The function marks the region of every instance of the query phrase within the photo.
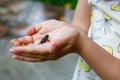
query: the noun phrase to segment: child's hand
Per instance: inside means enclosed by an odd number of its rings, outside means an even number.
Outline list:
[[[43,22],[42,24],[35,26],[37,27],[31,28],[29,29],[27,33],[28,33],[28,36],[27,36],[17,39],[12,40],[11,43],[12,43],[17,46],[12,48],[11,47],[10,52],[13,53],[13,58],[19,60],[31,62],[40,62],[50,60],[54,60],[58,59],[63,56],[72,52],[76,52],[76,51],[78,47],[77,45],[79,41],[79,34],[77,30],[73,28],[68,25],[65,24],[65,23],[54,20],[50,20],[50,21]],[[42,38],[45,34],[48,34],[49,36],[47,41],[43,44],[38,44]]]
[[[58,28],[60,28],[64,26],[66,24],[64,22],[60,21],[59,21],[52,19],[53,20],[48,20],[36,25],[31,27],[27,29],[26,36],[25,36],[21,38],[11,40],[11,43],[16,46],[20,46],[29,45],[27,44],[38,42],[36,41],[37,39],[39,43],[40,39],[38,39],[44,36],[44,34],[45,34]]]

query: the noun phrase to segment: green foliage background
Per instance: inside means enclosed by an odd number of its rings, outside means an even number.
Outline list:
[[[63,7],[69,6],[69,8],[74,9],[75,9],[76,5],[78,0],[31,0],[34,1],[39,1],[44,3],[49,4],[56,6],[65,6]]]

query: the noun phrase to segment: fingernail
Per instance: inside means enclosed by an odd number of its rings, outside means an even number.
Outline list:
[[[13,52],[14,52],[16,51],[12,48],[8,51]]]
[[[17,59],[17,58],[14,54],[12,57],[13,59]]]

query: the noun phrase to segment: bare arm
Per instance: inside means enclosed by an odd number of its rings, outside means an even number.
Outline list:
[[[78,2],[75,12],[72,23],[73,26],[77,27],[80,33],[81,35],[82,33],[82,37],[80,37],[80,38],[79,42],[80,40],[79,46],[81,46],[77,48],[79,48],[78,54],[84,58],[85,60],[98,75],[104,80],[120,80],[120,75],[119,77],[120,71],[120,60],[109,54],[109,53],[99,46],[86,36],[87,35],[80,32],[84,31],[86,32],[84,33],[87,33],[89,28],[90,22],[90,18],[91,14],[90,12],[90,8],[88,4],[87,0],[78,0]],[[82,31],[81,30],[82,28]]]
[[[78,0],[77,6],[75,11],[72,23],[72,25],[79,29],[84,29],[82,30],[86,32],[84,33],[87,33],[89,28],[90,23],[90,19],[91,15],[90,8],[88,4],[88,0]]]
[[[79,52],[78,52],[80,56],[82,56],[85,60],[98,75],[104,80],[120,80],[120,75],[119,77],[120,73],[120,60],[117,58],[113,56],[106,51],[95,43],[90,39],[86,36],[84,35],[86,34],[82,34],[82,36],[79,41],[80,41],[80,43]]]

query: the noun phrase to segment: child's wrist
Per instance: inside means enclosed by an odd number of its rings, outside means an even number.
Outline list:
[[[79,31],[79,37],[77,43],[77,48],[76,53],[80,55],[80,53],[83,47],[81,46],[84,46],[85,41],[86,43],[86,38],[87,36],[85,32],[83,31]]]

